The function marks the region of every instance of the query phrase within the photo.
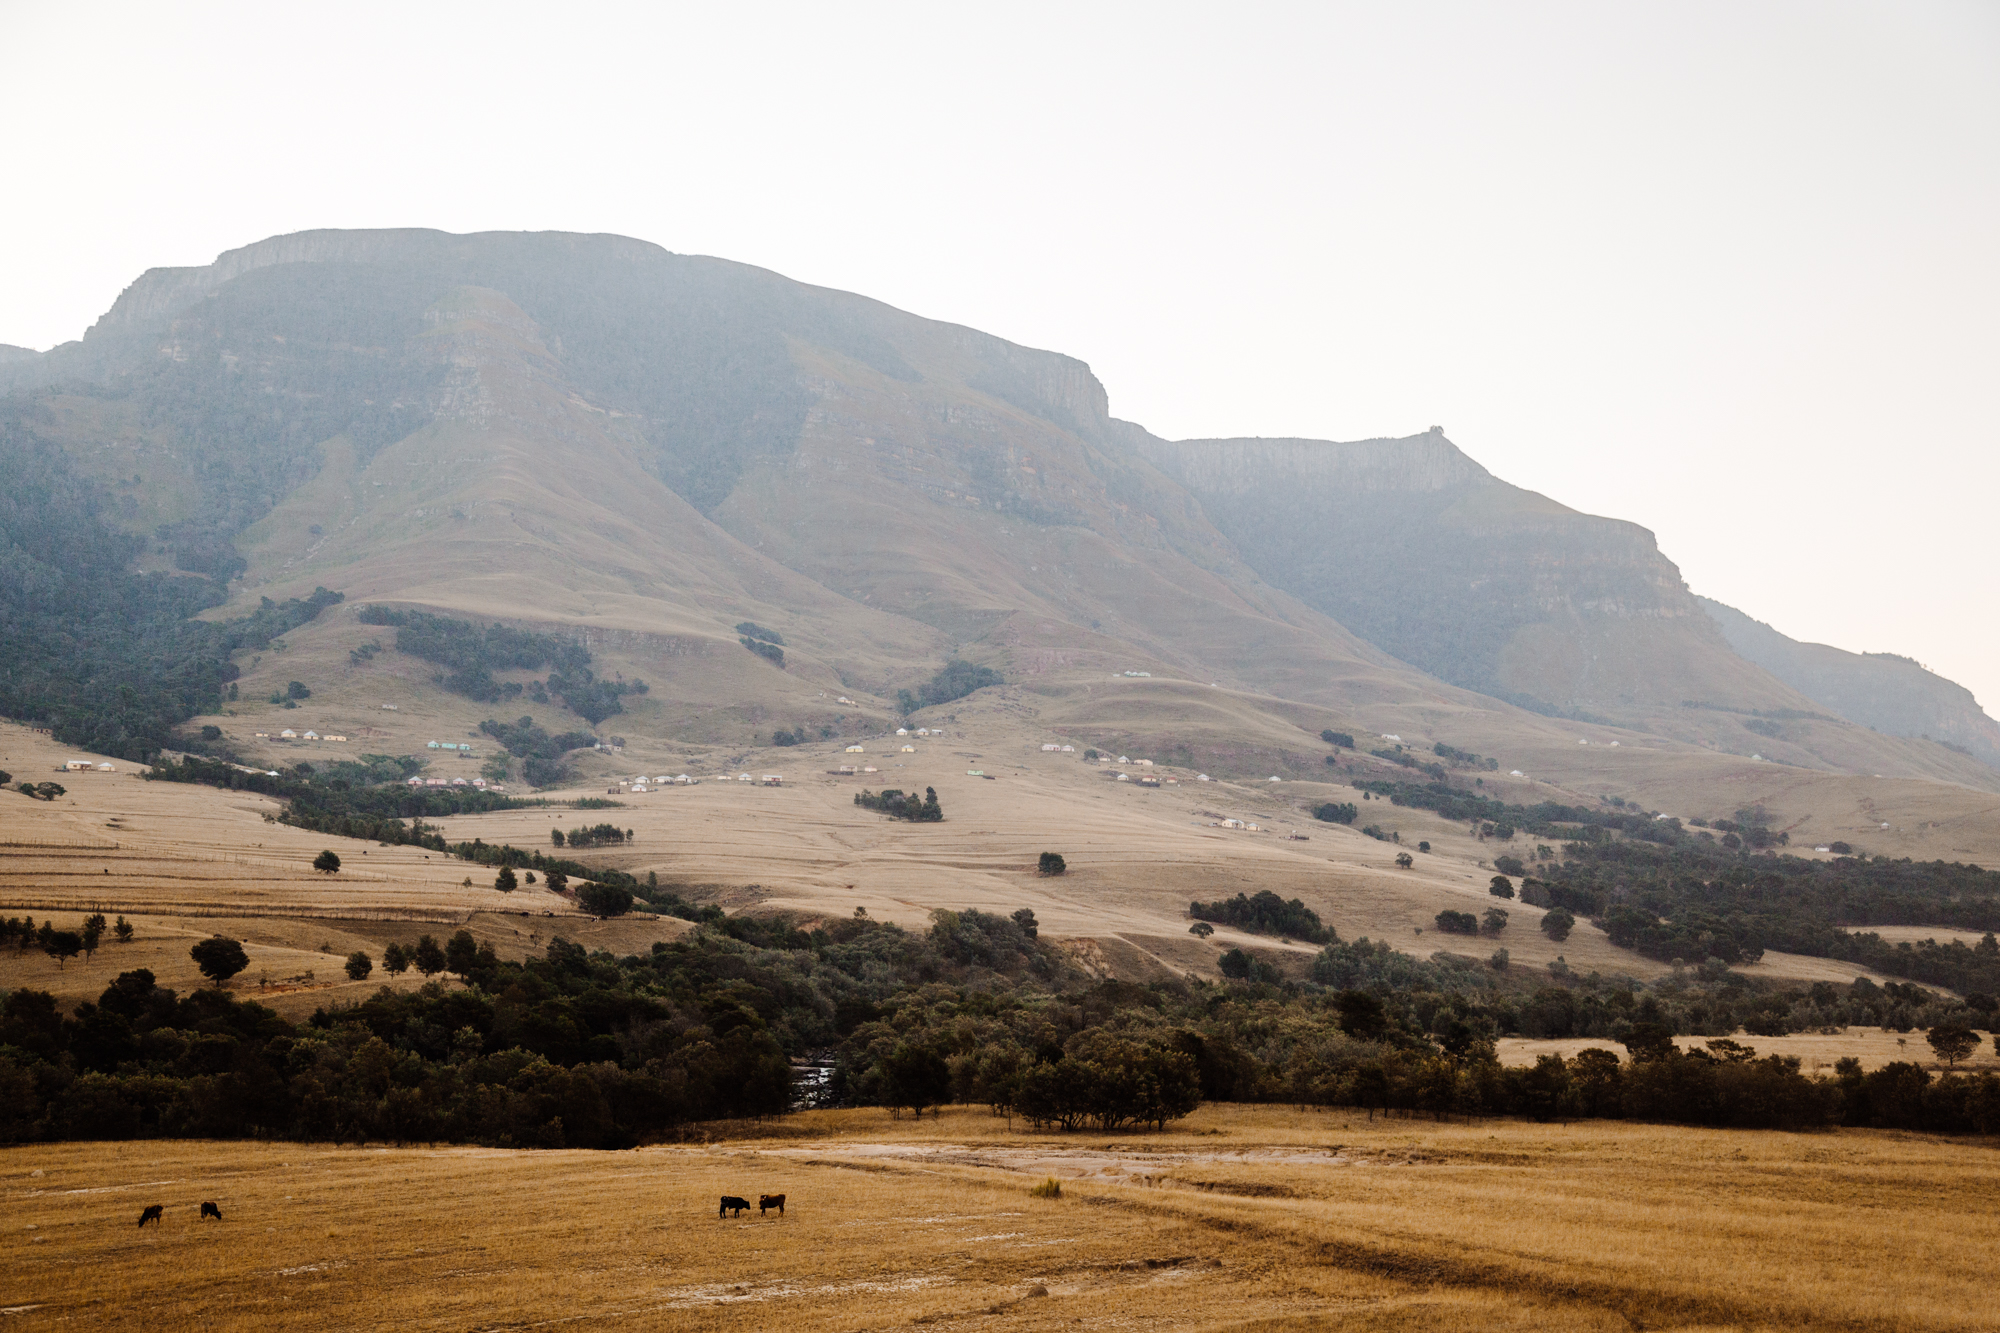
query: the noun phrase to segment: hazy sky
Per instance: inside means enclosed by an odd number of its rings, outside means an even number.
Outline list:
[[[1117,413],[1170,437],[1249,434],[1350,438],[1420,432],[1435,423],[1496,474],[1580,508],[1648,525],[1697,591],[1725,600],[1797,637],[1918,657],[2000,710],[2000,460],[2000,6],[1992,3],[1171,5],[312,5],[49,5],[0,0],[0,340],[41,348],[78,336],[145,267],[196,264],[266,235],[322,226],[611,231],[760,265],[1090,361]]]

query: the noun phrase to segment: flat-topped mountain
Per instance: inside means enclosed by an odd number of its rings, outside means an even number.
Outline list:
[[[606,671],[648,681],[617,724],[626,734],[733,745],[879,723],[953,656],[999,670],[1019,706],[1065,734],[1180,753],[1199,766],[1258,773],[1318,765],[1321,729],[1440,739],[1603,790],[1645,790],[1643,764],[1611,778],[1577,761],[1577,722],[1652,735],[1687,772],[1754,752],[1810,771],[1901,774],[1988,787],[1994,771],[1944,746],[1852,725],[1733,649],[1643,528],[1578,512],[1494,478],[1439,433],[1351,444],[1290,440],[1163,441],[1110,415],[1108,394],[1083,362],[724,260],[686,256],[614,235],[327,231],[271,238],[194,269],[151,270],[79,342],[0,363],[0,447],[69,470],[98,522],[145,539],[130,567],[211,578],[228,587],[224,616],[325,585],[359,604],[389,603],[581,637]],[[363,654],[352,610],[337,610],[288,639],[357,651],[327,688],[363,697],[432,689],[429,670]],[[739,644],[744,622],[783,638],[782,667]],[[1797,716],[1782,738],[1745,731],[1742,716]],[[291,670],[245,654],[246,681]],[[443,698],[438,707],[473,724],[486,709]]]

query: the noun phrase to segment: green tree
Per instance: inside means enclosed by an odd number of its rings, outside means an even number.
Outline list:
[[[519,886],[515,873],[511,867],[503,864],[498,871],[494,883],[494,887],[501,892],[511,893]]]
[[[1551,941],[1560,943],[1568,937],[1575,925],[1575,916],[1565,909],[1559,907],[1548,910],[1543,916],[1539,927]]]
[[[1497,935],[1506,928],[1509,918],[1509,912],[1496,906],[1485,909],[1481,922],[1483,933],[1490,935]]]
[[[1406,869],[1413,867],[1414,860],[1411,854],[1407,852],[1398,852],[1394,858],[1395,866]]]
[[[248,966],[249,959],[240,942],[218,935],[201,941],[191,947],[190,955],[203,975],[213,981],[218,987]]]
[[[568,884],[567,875],[560,870],[550,869],[545,872],[546,883],[549,890],[556,893],[562,893],[566,891]]]
[[[338,872],[341,866],[341,860],[336,853],[329,849],[324,850],[315,857],[312,863],[312,868],[320,873],[331,874]]]
[[[83,938],[78,932],[50,930],[40,943],[43,951],[57,960],[61,971],[68,959],[83,951]]]
[[[1066,863],[1064,858],[1061,854],[1050,851],[1044,851],[1039,855],[1038,868],[1039,873],[1046,876],[1063,875],[1066,871]]]
[[[1496,897],[1510,900],[1515,897],[1514,887],[1510,880],[1504,875],[1494,875],[1491,880],[1489,886],[1489,893]]]
[[[469,977],[478,965],[477,944],[470,932],[466,930],[460,930],[453,935],[447,943],[445,953],[447,966],[450,971],[462,977]]]
[[[446,959],[442,949],[431,935],[425,934],[419,938],[411,959],[418,971],[428,978],[446,969]]]
[[[292,700],[301,701],[311,697],[311,691],[301,682],[294,680],[287,683],[286,697]]]
[[[357,950],[348,955],[345,964],[346,975],[353,981],[364,981],[373,971],[373,962],[365,951]]]
[[[558,828],[552,828],[551,833],[551,840],[554,847],[561,848],[565,846],[565,834]]]
[[[66,794],[66,789],[60,784],[50,781],[46,781],[35,785],[32,794],[44,800],[52,802],[58,798]]]
[[[929,1046],[900,1042],[877,1066],[880,1076],[880,1100],[883,1105],[893,1108],[906,1107],[919,1116],[925,1108],[939,1106],[950,1097],[950,1071],[943,1057]]]
[[[1957,1062],[1970,1056],[1981,1042],[1977,1032],[1965,1027],[1956,1025],[1941,1025],[1931,1029],[1927,1034],[1927,1040],[1938,1058],[1953,1068]]]
[[[1031,908],[1023,908],[1015,911],[1011,918],[1014,922],[1029,939],[1034,939],[1038,937],[1039,924]]]
[[[383,955],[383,966],[392,975],[400,975],[409,969],[412,960],[408,948],[400,943],[392,943],[385,947]]]
[[[84,956],[88,960],[99,946],[104,932],[107,927],[106,918],[102,913],[94,913],[84,919],[80,933]]]
[[[1206,940],[1215,933],[1212,925],[1204,921],[1198,921],[1189,927],[1189,933]]]
[[[134,934],[134,928],[121,914],[116,920],[112,928],[114,934],[120,943],[130,943]]]
[[[591,914],[601,917],[615,917],[630,911],[634,900],[630,891],[618,886],[592,882],[580,886],[577,895],[578,905]]]

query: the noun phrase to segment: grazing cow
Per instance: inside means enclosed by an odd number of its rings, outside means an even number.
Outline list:
[[[718,1214],[719,1219],[732,1210],[739,1216],[751,1206],[747,1200],[736,1196],[721,1196]]]
[[[224,1220],[217,1204],[212,1201],[205,1201],[200,1205],[199,1220],[205,1220],[211,1217],[218,1221]]]
[[[141,1228],[149,1222],[162,1223],[163,1213],[163,1206],[155,1204],[144,1208],[138,1223]]]
[[[782,1194],[771,1195],[765,1194],[759,1196],[758,1208],[761,1216],[769,1209],[774,1208],[782,1215],[784,1214],[786,1196]]]

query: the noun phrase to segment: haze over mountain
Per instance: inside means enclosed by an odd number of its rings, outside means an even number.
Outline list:
[[[1494,478],[1436,431],[1399,441],[1165,441],[1110,416],[1106,391],[1084,363],[752,268],[607,235],[326,231],[271,238],[194,269],[151,270],[80,341],[0,364],[12,447],[57,449],[101,488],[105,516],[152,543],[137,563],[230,579],[232,609],[326,585],[359,602],[396,602],[583,633],[609,669],[643,675],[653,687],[621,729],[741,744],[782,725],[831,725],[842,689],[876,709],[956,654],[997,667],[1032,696],[1041,724],[1247,772],[1317,763],[1321,727],[1440,737],[1547,773],[1610,781],[1576,763],[1576,722],[1653,734],[1681,764],[1709,751],[1847,773],[1892,773],[1993,789],[2000,774],[1944,746],[1856,727],[1732,648],[1643,528],[1578,513]],[[745,655],[734,627],[745,619],[783,632],[785,670]],[[1782,717],[1779,736],[1744,726]]]
[[[1854,653],[1825,645],[1795,641],[1769,625],[1712,599],[1696,598],[1737,653],[1846,719],[1891,735],[1924,737],[1962,748],[1989,764],[2000,768],[2000,724],[1982,710],[1971,692],[1907,657],[1886,653]]]

